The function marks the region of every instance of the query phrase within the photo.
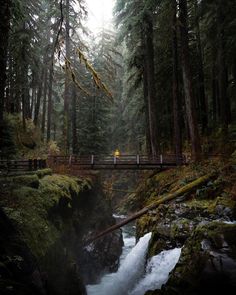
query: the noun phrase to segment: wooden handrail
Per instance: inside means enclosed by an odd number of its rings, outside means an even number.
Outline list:
[[[153,169],[167,167],[173,167],[179,165],[183,165],[187,163],[184,156],[179,157],[174,154],[159,155],[155,157],[146,155],[134,154],[136,155],[126,154],[117,156],[113,155],[85,155],[79,156],[75,155],[61,156],[49,156],[49,163],[56,165],[63,165],[67,166],[69,162],[70,169],[86,169],[88,170],[93,169],[97,170],[106,169],[141,169]]]
[[[57,166],[64,165],[68,166],[73,169],[113,169],[154,169],[158,168],[174,166],[182,164],[186,164],[185,158],[184,156],[178,157],[175,155],[167,154],[154,157],[146,155],[136,155],[121,155],[117,156],[111,155],[85,155],[79,156],[75,155],[63,156],[48,156],[48,166]],[[5,159],[0,161],[0,171],[34,171],[38,169],[42,169],[47,166],[46,161],[41,159],[17,160],[9,160]]]
[[[6,160],[0,160],[0,170],[1,172],[5,172],[20,171],[24,172],[29,171],[35,171],[41,169],[43,169],[47,167],[47,163],[46,160],[42,159],[37,159],[21,160],[23,159],[17,160],[10,160],[4,159]]]

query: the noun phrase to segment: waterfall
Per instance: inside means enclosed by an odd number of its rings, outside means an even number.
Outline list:
[[[172,250],[163,251],[159,254],[151,258],[147,265],[144,277],[141,279],[130,293],[127,294],[132,295],[141,295],[145,294],[146,291],[160,289],[162,285],[166,283],[168,279],[170,273],[177,263],[179,259],[181,252],[181,248],[176,248]]]
[[[121,259],[121,265],[116,273],[105,275],[102,279],[100,284],[87,286],[87,291],[88,295],[103,295],[107,294],[114,295],[143,295],[146,291],[151,290],[160,289],[162,285],[166,283],[170,273],[178,261],[182,250],[178,248],[171,250],[163,251],[159,254],[153,257],[146,263],[146,256],[149,242],[151,237],[151,233],[148,233],[138,241],[137,245],[134,245],[135,241],[134,237],[131,237],[125,234],[124,239],[125,246],[124,247]]]
[[[123,261],[120,266],[117,273],[109,274],[104,277],[99,285],[91,285],[87,286],[87,291],[88,295],[102,295],[106,294],[117,295],[123,295],[128,294],[137,283],[142,276],[144,272],[145,268],[145,262],[148,245],[149,241],[151,237],[151,233],[147,233],[144,237],[140,238],[140,239],[136,245],[129,253]]]

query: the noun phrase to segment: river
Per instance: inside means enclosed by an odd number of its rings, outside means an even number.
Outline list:
[[[151,290],[160,289],[162,285],[166,283],[170,272],[175,266],[179,259],[181,252],[180,248],[172,249],[174,250],[163,251],[146,262],[146,256],[148,248],[148,244],[151,238],[151,233],[148,233],[141,238],[139,240],[137,244],[135,244],[135,228],[133,224],[130,224],[122,227],[124,244],[122,254],[120,258],[120,265],[118,271],[114,273],[107,274],[102,278],[100,283],[96,285],[87,285],[87,291],[88,295],[144,295],[146,291]]]

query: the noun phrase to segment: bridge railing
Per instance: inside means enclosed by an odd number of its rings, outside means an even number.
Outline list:
[[[17,172],[34,171],[46,168],[47,166],[46,160],[40,159],[19,160],[2,160],[1,158],[0,163],[0,171],[1,173],[8,172],[6,173],[13,172]]]
[[[128,165],[130,166],[135,165],[139,166],[144,165],[142,166],[149,165],[160,165],[160,166],[164,165],[168,166],[172,165],[185,164],[186,160],[184,156],[178,157],[172,154],[168,154],[164,155],[159,155],[155,157],[151,156],[143,155],[122,155],[118,156],[108,155],[86,155],[78,156],[74,155],[68,156],[60,156],[48,157],[51,164],[58,165],[81,166],[92,166],[90,167],[97,166],[124,166]]]

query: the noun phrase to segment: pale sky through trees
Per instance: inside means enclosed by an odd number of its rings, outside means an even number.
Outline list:
[[[96,33],[97,32],[103,27],[108,28],[110,27],[110,23],[112,16],[112,12],[114,4],[114,0],[86,0],[88,8],[88,25],[90,29]]]

